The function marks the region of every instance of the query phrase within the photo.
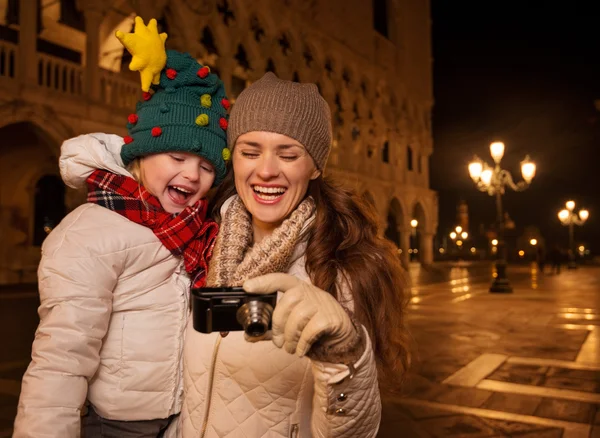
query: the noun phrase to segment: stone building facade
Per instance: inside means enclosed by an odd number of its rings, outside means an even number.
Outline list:
[[[101,131],[125,135],[126,118],[140,97],[138,74],[127,71],[128,56],[114,36],[115,30],[131,31],[134,15],[158,19],[160,28],[169,34],[166,47],[189,52],[220,75],[233,102],[241,90],[270,70],[290,80],[316,83],[331,107],[334,124],[334,141],[327,172],[365,197],[378,212],[382,232],[402,249],[401,256],[406,263],[410,245],[419,249],[419,260],[428,264],[433,258],[433,238],[437,225],[437,194],[429,189],[429,158],[432,152],[431,111],[433,103],[429,0],[185,0],[0,0],[0,217],[0,283],[33,282],[43,239],[66,213],[84,201],[85,195],[63,188],[57,163],[61,142],[79,134]],[[418,219],[417,229],[411,229],[411,219]]]

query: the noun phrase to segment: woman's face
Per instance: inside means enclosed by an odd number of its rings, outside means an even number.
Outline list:
[[[320,174],[312,158],[302,144],[287,136],[270,132],[256,131],[241,135],[235,143],[232,161],[235,177],[235,187],[246,208],[252,216],[254,225],[264,231],[271,231],[282,223],[296,208],[306,194],[309,182],[317,178]]]

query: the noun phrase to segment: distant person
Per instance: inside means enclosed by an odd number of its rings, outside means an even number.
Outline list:
[[[559,246],[555,245],[552,249],[549,254],[549,258],[551,263],[551,272],[555,274],[560,274],[561,265],[563,260],[563,255]]]
[[[546,261],[546,257],[545,250],[542,246],[538,246],[537,248],[536,255],[536,262],[540,273],[544,274],[544,270]]]

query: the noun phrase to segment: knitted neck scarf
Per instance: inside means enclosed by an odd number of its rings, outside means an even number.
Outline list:
[[[122,215],[131,221],[151,229],[165,247],[175,256],[183,256],[186,271],[191,277],[193,287],[201,287],[205,285],[208,259],[210,259],[218,230],[218,225],[212,220],[205,220],[208,203],[204,198],[193,205],[185,208],[181,213],[174,215],[165,211],[156,197],[152,195],[141,185],[132,178],[112,173],[102,170],[96,170],[87,178],[88,192],[87,201],[100,205]]]
[[[280,272],[287,272],[296,245],[301,237],[302,230],[307,221],[313,217],[315,209],[313,198],[306,198],[287,219],[268,236],[258,243],[253,245],[253,235],[252,220],[241,199],[236,196],[222,218],[219,235],[214,250],[214,256],[211,260],[207,282],[208,286],[241,286],[246,279],[269,273]]]

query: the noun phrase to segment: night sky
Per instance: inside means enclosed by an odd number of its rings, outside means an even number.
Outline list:
[[[439,192],[440,209],[438,235],[447,234],[455,223],[457,201],[462,198],[468,202],[471,233],[482,223],[493,223],[495,216],[494,198],[476,190],[468,174],[467,165],[475,153],[490,164],[489,145],[492,141],[503,141],[507,147],[501,167],[511,171],[516,180],[521,179],[519,162],[528,154],[537,163],[537,174],[530,188],[520,193],[509,192],[504,198],[504,206],[519,229],[537,225],[549,245],[557,243],[567,246],[567,229],[559,224],[557,213],[569,198],[590,211],[590,218],[584,226],[576,228],[576,240],[585,242],[600,255],[600,152],[600,113],[594,108],[594,99],[600,99],[600,14],[593,12],[592,2],[557,2],[555,7],[548,2],[468,1],[432,0],[434,76],[434,104],[433,119],[434,151],[431,161],[431,187]]]

